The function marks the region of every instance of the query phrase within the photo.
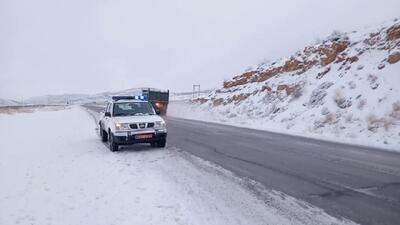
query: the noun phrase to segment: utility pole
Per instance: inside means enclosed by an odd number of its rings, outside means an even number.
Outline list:
[[[199,84],[197,85],[193,85],[192,100],[196,99],[195,98],[195,95],[196,93],[198,98],[200,95],[200,85]]]

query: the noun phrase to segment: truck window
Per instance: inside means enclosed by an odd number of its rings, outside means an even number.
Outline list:
[[[125,102],[123,103],[115,103],[113,107],[113,116],[127,116],[146,115],[151,115],[155,114],[155,113],[152,106],[147,102]]]

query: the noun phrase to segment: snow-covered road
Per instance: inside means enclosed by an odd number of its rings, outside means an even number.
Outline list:
[[[309,205],[277,192],[265,190],[254,183],[249,183],[237,178],[230,173],[218,167],[172,147],[165,149],[154,149],[141,145],[125,149],[116,153],[111,153],[98,137],[92,117],[81,108],[72,108],[61,111],[46,111],[9,115],[0,115],[0,185],[0,225],[19,224],[37,224],[41,225],[52,224],[97,224],[220,224],[334,224],[351,223],[333,218],[322,211]]]

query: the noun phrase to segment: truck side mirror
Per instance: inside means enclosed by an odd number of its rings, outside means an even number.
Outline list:
[[[111,113],[109,112],[105,112],[105,117],[111,117]]]
[[[159,115],[161,114],[161,111],[159,109],[155,109],[156,114]]]

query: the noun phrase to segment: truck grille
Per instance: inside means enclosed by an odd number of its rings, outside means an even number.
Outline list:
[[[131,129],[136,129],[153,128],[155,125],[156,124],[152,122],[150,123],[145,123],[131,124],[129,125]]]

